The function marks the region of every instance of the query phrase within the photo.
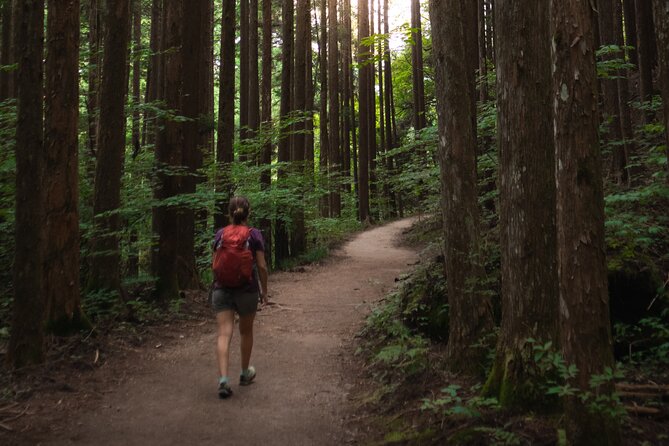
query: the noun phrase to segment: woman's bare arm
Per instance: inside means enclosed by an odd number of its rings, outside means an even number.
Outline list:
[[[256,261],[260,280],[261,292],[261,303],[265,305],[268,301],[268,293],[267,289],[268,281],[268,270],[264,251],[256,251]]]

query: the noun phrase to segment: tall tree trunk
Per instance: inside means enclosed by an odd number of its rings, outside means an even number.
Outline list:
[[[248,116],[249,138],[257,138],[260,127],[260,86],[259,65],[259,24],[258,17],[259,7],[258,0],[250,0],[249,5],[249,67],[249,93]]]
[[[384,82],[385,86],[384,93],[384,115],[385,123],[384,127],[386,134],[385,138],[387,150],[393,150],[396,146],[396,142],[393,134],[392,125],[392,100],[393,92],[392,79],[391,56],[389,42],[389,38],[386,38],[383,56],[384,66]],[[384,0],[384,33],[389,36],[390,32],[389,23],[389,4],[388,0]],[[399,213],[398,199],[399,197],[397,192],[391,190],[390,194],[391,204],[394,213]],[[387,157],[387,163],[386,167],[389,175],[394,175],[395,171],[396,157]]]
[[[15,59],[13,35],[14,34],[13,25],[13,0],[5,0],[2,5],[0,11],[2,22],[2,29],[0,53],[0,65],[5,66],[13,64]],[[9,71],[2,70],[0,73],[0,102],[15,96],[14,79],[14,73]]]
[[[43,72],[42,68],[44,29],[44,0],[25,0],[17,4],[14,37],[18,66],[17,89],[16,171],[15,250],[13,272],[14,303],[11,335],[7,352],[8,363],[14,368],[40,363],[44,360],[44,321],[45,307],[43,271],[45,234],[43,225],[45,196],[41,181],[44,163],[42,117],[43,110],[42,93]]]
[[[413,124],[416,131],[421,130],[426,126],[425,117],[424,77],[423,68],[423,53],[422,30],[420,4],[420,0],[411,0],[411,21],[413,45],[412,46],[412,72],[413,94]]]
[[[141,23],[142,13],[141,0],[133,0],[133,39],[132,64],[133,68],[132,73],[132,89],[133,105],[136,107],[132,114],[132,136],[133,158],[137,157],[141,149],[140,128],[140,119],[139,106],[141,102],[140,96],[141,60],[142,44],[141,36],[142,30]]]
[[[340,135],[339,120],[340,116],[339,103],[339,94],[340,90],[339,77],[339,51],[338,44],[339,38],[338,27],[337,0],[328,0],[328,26],[329,30],[328,39],[328,65],[329,81],[328,85],[329,93],[329,153],[330,196],[330,211],[331,217],[341,217],[341,211],[340,180],[341,174],[341,153],[339,137]]]
[[[293,29],[294,23],[294,7],[293,0],[283,0],[282,7],[282,59],[281,82],[280,115],[281,134],[278,146],[278,162],[283,163],[290,162],[290,152],[291,142],[289,120],[293,109],[292,98],[293,55],[294,35]],[[289,257],[289,239],[286,222],[283,218],[279,217],[276,224],[275,260],[279,263]],[[278,174],[279,182],[285,181],[287,174],[285,168],[280,168]]]
[[[204,145],[201,136],[201,121],[205,113],[206,98],[202,96],[201,85],[207,82],[206,66],[202,61],[202,52],[206,51],[202,43],[202,35],[205,31],[204,20],[206,13],[205,0],[199,0],[195,2],[188,2],[183,9],[183,36],[180,50],[182,54],[181,71],[183,97],[181,98],[182,114],[190,120],[182,124],[183,138],[181,149],[181,159],[178,164],[183,167],[185,174],[179,177],[179,188],[181,193],[192,194],[196,193],[198,171],[203,163],[202,149]],[[176,251],[176,273],[180,289],[195,289],[199,287],[199,278],[195,255],[195,210],[186,204],[178,209],[178,233]]]
[[[598,130],[597,87],[592,9],[590,4],[575,0],[551,0],[551,23],[555,148],[557,168],[557,240],[559,281],[560,343],[566,364],[577,366],[578,370],[574,385],[583,391],[593,391],[588,382],[593,375],[602,373],[606,367],[613,367],[612,342],[610,330],[604,233],[604,203]],[[593,413],[577,398],[570,398],[566,403],[569,442],[573,444],[620,444],[620,433],[616,422],[601,412]],[[599,394],[607,393],[614,389],[609,385],[593,390]]]
[[[101,17],[99,5],[100,0],[90,0],[88,19],[89,30],[88,39],[89,50],[87,111],[88,125],[88,148],[93,159],[96,155],[97,147],[96,143],[97,133],[97,118],[99,113],[98,106],[98,97],[99,93],[98,89],[100,78],[100,42],[101,32],[100,28]]]
[[[442,198],[445,244],[445,272],[448,279],[448,295],[450,327],[447,353],[451,370],[475,373],[481,372],[485,350],[470,348],[493,327],[490,301],[480,288],[484,272],[479,253],[479,216],[477,196],[476,139],[472,116],[472,100],[475,96],[472,79],[475,74],[468,65],[461,62],[469,60],[466,52],[476,49],[476,41],[470,41],[464,25],[468,16],[466,0],[430,0],[430,13],[432,26],[439,133],[439,147],[441,171]]]
[[[636,15],[635,8],[636,10],[635,0],[622,0],[624,15],[625,41],[625,45],[627,48],[628,61],[632,64],[638,67],[637,31],[636,26]]]
[[[161,39],[162,21],[162,0],[152,0],[151,15],[150,46],[150,54],[147,72],[146,86],[145,103],[150,103],[156,101],[159,95],[158,88],[159,79],[161,79],[162,65],[163,58],[160,52],[162,45]],[[144,114],[144,121],[143,144],[152,144],[155,142],[156,130],[155,121],[156,115],[147,109]]]
[[[306,130],[306,139],[305,158],[306,186],[311,193],[314,189],[315,171],[315,146],[314,125],[315,103],[316,80],[314,77],[314,64],[313,51],[312,47],[314,40],[318,41],[318,30],[313,28],[312,23],[317,14],[315,1],[311,6],[312,19],[308,22],[308,33],[310,40],[306,46],[306,63],[307,69],[305,89],[307,115],[305,124]],[[317,36],[314,38],[314,31]]]
[[[330,139],[328,111],[328,94],[329,96],[327,61],[328,61],[327,50],[328,41],[327,37],[328,33],[327,18],[327,0],[321,0],[320,9],[319,71],[320,83],[320,154],[319,163],[321,175],[320,176],[322,183],[321,188],[326,191],[330,191],[330,183],[328,175],[328,165],[330,165]],[[329,196],[326,195],[321,198],[320,208],[321,216],[326,217],[330,216]]]
[[[48,0],[47,34],[45,128],[44,147],[46,158],[42,188],[46,196],[44,225],[47,229],[44,260],[44,293],[46,300],[46,314],[47,326],[58,335],[67,334],[79,328],[81,323],[79,264],[80,243],[79,239],[78,178],[79,48],[80,9],[79,0]]]
[[[370,86],[373,73],[373,65],[370,60],[370,47],[365,41],[370,35],[368,0],[358,0],[358,53],[359,75],[359,120],[360,124],[359,135],[358,155],[359,159],[358,174],[359,200],[359,217],[362,222],[369,221],[369,166],[370,144],[373,133],[370,127],[370,115],[374,114],[370,106]]]
[[[652,71],[654,66],[655,43],[652,7],[650,0],[635,0],[636,27],[637,31],[637,40],[640,98],[641,102],[652,102],[653,92],[653,75]],[[651,112],[647,112],[643,114],[645,123],[650,123],[653,117]]]
[[[387,39],[378,38],[378,66],[379,104],[379,135],[380,143],[378,151],[382,156],[382,160],[387,178],[389,160],[386,156],[388,147],[386,139],[385,122],[385,87],[385,79],[383,70],[385,54],[384,44],[387,45]],[[383,191],[382,200],[384,205],[380,208],[381,216],[384,219],[390,212],[389,204],[390,190],[388,182],[385,178],[382,181]],[[382,36],[383,32],[382,19],[382,5],[381,0],[377,0],[377,32],[378,36]]]
[[[488,101],[488,91],[486,82],[487,70],[486,32],[485,25],[485,4],[486,0],[478,0],[478,37],[479,71],[480,82],[479,93],[479,97],[480,101]]]
[[[375,52],[375,47],[372,43],[369,47],[369,62],[370,66],[369,73],[369,108],[370,112],[368,116],[370,132],[369,137],[369,150],[368,154],[369,166],[369,183],[370,205],[370,217],[373,218],[371,206],[372,199],[376,198],[377,192],[376,162],[377,154],[377,126],[376,115],[377,111],[376,104],[376,71],[374,66]],[[370,35],[373,35],[375,31],[374,10],[374,0],[370,0],[369,7]]]
[[[624,154],[625,146],[619,144],[622,139],[620,116],[620,109],[618,85],[617,79],[600,79],[601,91],[601,117],[606,129],[604,139],[610,143],[617,144],[613,151],[613,165],[617,167],[613,172],[619,185],[627,181],[627,176],[626,163],[618,162],[626,158]],[[599,0],[597,5],[599,28],[600,45],[609,46],[616,44],[616,25],[614,11],[614,3],[620,0]],[[605,56],[603,60],[610,60],[617,59],[620,55],[612,53]]]
[[[231,173],[232,164],[234,160],[234,148],[235,70],[235,35],[236,21],[235,0],[223,0],[221,44],[221,63],[219,83],[219,116],[217,134],[218,132],[216,155],[218,170],[220,176],[217,182],[217,190],[223,196],[217,203],[215,214],[215,227],[219,228],[228,225],[228,214],[227,205],[231,197],[233,188]]]
[[[636,152],[635,143],[635,136],[633,132],[629,102],[630,95],[629,90],[629,70],[620,69],[616,72],[617,77],[616,81],[618,97],[620,133],[623,143],[614,151],[612,167],[613,172],[622,173],[621,180],[629,184],[631,179],[629,172],[629,155]],[[613,1],[613,8],[614,32],[614,44],[621,48],[625,47],[624,46],[622,10],[622,5],[620,1]],[[624,51],[620,51],[618,56],[621,60],[625,58]]]
[[[306,126],[303,117],[306,112],[306,95],[304,87],[306,83],[306,63],[307,47],[311,42],[311,38],[308,25],[311,18],[310,0],[298,0],[297,8],[295,42],[294,109],[303,116],[296,122],[294,140],[290,158],[299,168],[304,169],[306,138],[305,132]],[[291,253],[294,257],[306,251],[306,243],[304,213],[304,207],[299,206],[294,210],[293,227],[291,234]],[[304,189],[297,191],[303,203]]]
[[[95,232],[92,244],[92,256],[88,286],[90,290],[107,290],[116,293],[120,286],[120,269],[121,259],[119,245],[120,216],[116,212],[120,206],[121,181],[125,148],[125,93],[127,89],[127,53],[130,22],[130,9],[129,0],[120,0],[112,3],[108,0],[105,10],[104,47],[97,141],[97,160],[95,173],[94,204],[93,208]]]
[[[665,133],[665,147],[667,158],[667,168],[669,172],[669,2],[661,0],[654,0],[653,4],[654,8],[655,25],[658,49],[659,82],[663,101],[663,109]],[[669,182],[669,175],[667,175],[667,182]]]
[[[240,0],[240,24],[239,59],[240,63],[239,72],[240,85],[239,92],[239,105],[240,141],[241,149],[239,157],[240,161],[247,161],[247,149],[246,147],[248,136],[249,98],[249,90],[250,86],[249,79],[249,0]]]
[[[540,380],[546,379],[537,371],[533,356],[533,345],[526,340],[532,338],[540,342],[557,342],[557,320],[555,316],[558,304],[555,210],[555,163],[552,131],[550,25],[548,3],[531,0],[497,0],[496,28],[499,38],[496,48],[497,55],[498,145],[500,153],[500,217],[502,292],[502,318],[495,360],[486,386],[488,394],[497,398],[503,406],[521,409],[540,408],[547,403]],[[539,259],[534,253],[542,253]]]
[[[157,183],[153,194],[158,203],[154,210],[154,225],[157,237],[155,249],[155,275],[157,280],[155,291],[156,300],[165,303],[178,298],[179,287],[177,269],[179,222],[179,209],[174,205],[166,205],[163,201],[171,199],[179,194],[181,189],[181,176],[175,173],[173,169],[181,167],[184,159],[182,149],[184,141],[183,125],[175,120],[163,118],[156,142],[156,162],[158,166]],[[184,30],[183,26],[184,20],[183,0],[164,0],[164,17],[163,40],[166,51],[161,86],[166,107],[172,110],[182,110],[183,86],[182,82]]]
[[[350,181],[351,173],[351,122],[350,117],[351,113],[350,104],[350,100],[352,93],[350,89],[350,68],[351,63],[350,42],[351,37],[347,28],[346,13],[346,1],[342,0],[340,4],[339,25],[341,31],[340,36],[341,83],[341,104],[340,108],[341,112],[340,121],[342,140],[342,167],[341,171],[344,178],[344,182]],[[346,182],[341,190],[350,191],[350,186]]]
[[[263,146],[260,161],[261,165],[263,169],[260,177],[261,189],[268,192],[271,188],[272,143],[270,137],[272,129],[272,7],[272,0],[263,0],[262,5],[263,20],[262,25],[263,29],[262,34],[262,63],[261,98],[262,129],[266,140]],[[260,229],[262,230],[265,241],[266,258],[271,263],[273,249],[272,248],[272,233],[271,220],[268,218],[263,218],[260,223]]]

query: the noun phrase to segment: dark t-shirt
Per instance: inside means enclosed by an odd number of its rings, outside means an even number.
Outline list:
[[[260,251],[264,252],[264,239],[261,231],[255,228],[251,228],[248,241],[249,247],[253,255],[254,261],[253,273],[251,282],[247,285],[241,288],[241,290],[249,293],[256,292],[260,291],[256,259],[256,253]],[[214,252],[218,248],[221,242],[223,231],[222,227],[216,234],[213,245]],[[214,288],[223,288],[216,282],[214,282]]]

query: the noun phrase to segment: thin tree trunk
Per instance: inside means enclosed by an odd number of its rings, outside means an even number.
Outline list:
[[[249,95],[248,114],[249,139],[257,138],[260,127],[260,84],[259,69],[258,65],[259,61],[259,24],[258,17],[259,7],[258,0],[250,0],[249,5]]]
[[[327,23],[327,0],[321,0],[320,9],[319,71],[320,85],[320,113],[319,117],[320,125],[320,159],[319,157],[320,176],[322,183],[321,188],[326,191],[330,191],[330,183],[328,173],[328,167],[331,163],[329,158],[330,152],[330,133],[328,127],[329,123],[328,112],[328,94],[329,96],[327,61],[328,61],[327,50],[327,32],[328,28]],[[320,208],[321,216],[326,217],[330,217],[329,195],[324,195],[320,201]]]
[[[96,145],[97,129],[97,118],[99,113],[98,106],[98,97],[99,93],[98,89],[100,77],[100,24],[101,18],[99,6],[99,0],[90,0],[89,14],[88,19],[89,30],[88,39],[89,49],[88,72],[88,86],[87,107],[88,129],[88,148],[93,159],[96,155],[97,147]]]
[[[589,381],[593,375],[603,373],[606,367],[614,367],[610,329],[604,232],[604,204],[601,161],[598,134],[597,84],[592,10],[590,4],[575,0],[551,0],[551,26],[555,149],[557,168],[556,172],[557,196],[557,239],[559,282],[559,327],[561,348],[566,363],[578,367],[578,374],[572,384],[581,390],[605,394],[613,390],[612,382],[593,390]],[[620,444],[620,434],[617,422],[602,412],[591,412],[580,399],[575,397],[566,400],[567,431],[570,444],[609,445]]]
[[[554,158],[551,93],[552,85],[548,3],[534,0],[497,0],[498,9],[495,27],[500,38],[496,48],[497,71],[498,143],[500,154],[500,221],[502,292],[502,318],[495,359],[486,387],[486,393],[498,399],[502,406],[525,410],[529,408],[543,409],[549,402],[542,387],[545,377],[536,373],[536,364],[533,360],[533,345],[526,340],[532,338],[543,345],[547,342],[557,343],[558,278],[556,250]],[[530,260],[535,253],[541,253],[541,259]]]
[[[240,161],[246,161],[248,157],[246,144],[248,144],[248,131],[250,81],[249,76],[250,58],[249,27],[249,20],[250,16],[249,9],[249,0],[240,0],[240,13],[239,17],[240,21],[239,62],[240,60],[239,75],[240,82],[239,93],[239,123],[240,143],[241,147],[239,157]]]
[[[314,66],[312,45],[313,41],[318,39],[318,29],[315,30],[316,36],[314,40],[314,29],[312,25],[313,19],[316,15],[316,6],[314,1],[311,6],[312,19],[308,22],[308,33],[310,40],[306,46],[306,64],[307,68],[306,83],[305,89],[307,114],[305,126],[306,128],[305,169],[306,179],[306,186],[309,192],[313,192],[314,188],[315,172],[315,143],[314,128],[315,100],[316,82],[313,71]]]
[[[121,203],[121,181],[125,148],[125,93],[127,89],[127,72],[128,40],[130,24],[130,9],[129,0],[118,0],[113,5],[109,4],[105,11],[105,27],[104,50],[100,91],[99,121],[97,139],[97,160],[95,174],[94,201],[93,211],[95,232],[92,243],[92,255],[88,285],[88,290],[106,290],[116,293],[120,287],[121,261],[118,232],[120,228],[120,217],[117,212]]]
[[[449,334],[447,353],[450,368],[455,371],[481,373],[486,350],[470,347],[480,341],[493,327],[490,300],[480,288],[484,273],[480,257],[476,161],[476,139],[472,116],[474,111],[471,105],[476,93],[473,82],[474,72],[468,61],[468,52],[476,50],[476,40],[472,41],[463,24],[469,22],[468,0],[430,0],[430,11],[432,28],[439,129],[439,147],[441,171],[442,198],[445,244],[445,273],[448,278]]]
[[[601,118],[607,129],[604,133],[604,140],[610,143],[618,144],[613,151],[613,164],[616,168],[613,172],[618,184],[622,184],[627,181],[627,175],[626,163],[620,161],[625,160],[624,145],[619,144],[622,139],[620,116],[619,92],[617,79],[601,79]],[[616,44],[616,25],[614,11],[614,3],[620,0],[598,0],[598,14],[600,45],[610,46]],[[613,53],[605,56],[604,60],[618,59],[619,55]]]
[[[44,0],[24,0],[16,5],[14,36],[18,66],[17,88],[16,167],[15,249],[13,271],[14,306],[11,335],[7,351],[7,361],[14,369],[43,362],[45,354],[44,337],[44,325],[45,305],[43,272],[45,235],[43,222],[44,216],[44,194],[41,181],[44,163],[42,117],[43,110],[42,93],[43,74],[42,65],[44,42]]]
[[[158,81],[161,77],[162,63],[163,58],[160,53],[161,46],[162,12],[162,0],[152,0],[151,17],[150,44],[150,54],[147,72],[145,103],[152,103],[158,99]],[[144,116],[144,121],[143,144],[152,144],[155,142],[156,130],[155,121],[156,117],[155,114],[146,109]]]
[[[2,5],[0,13],[2,18],[2,29],[0,53],[0,65],[4,66],[8,66],[14,63],[15,57],[14,53],[13,28],[13,0],[5,0]],[[2,70],[0,73],[0,102],[15,96],[14,81],[14,72]]]
[[[638,67],[638,58],[637,37],[635,4],[635,0],[622,0],[624,15],[625,41],[625,45],[627,48],[627,54],[629,62]]]
[[[306,64],[307,47],[311,40],[309,29],[309,24],[311,16],[310,0],[298,0],[297,5],[295,44],[294,101],[294,109],[303,116],[296,122],[294,139],[291,156],[291,160],[304,172],[304,166],[306,142],[306,123],[302,118],[307,111],[306,106],[306,94],[305,90],[307,69]],[[304,207],[298,206],[295,210],[293,217],[293,230],[291,234],[291,253],[294,257],[306,251],[306,241]],[[304,188],[299,188],[300,202],[303,202]]]
[[[368,117],[370,130],[369,137],[369,153],[368,157],[369,163],[369,183],[370,205],[370,217],[373,218],[371,214],[371,202],[377,195],[376,159],[377,157],[377,124],[376,115],[377,111],[376,104],[376,71],[374,65],[375,51],[375,47],[372,43],[369,47],[369,62],[370,66],[369,73],[369,108],[370,112]],[[374,0],[370,0],[369,9],[370,35],[373,35],[375,31],[374,8]]]
[[[653,86],[653,56],[655,52],[655,41],[654,36],[652,6],[650,0],[635,0],[636,7],[635,11],[636,17],[637,41],[639,78],[639,92],[641,102],[651,103],[654,91]],[[650,123],[653,118],[652,112],[645,112],[643,115],[645,123]]]
[[[261,115],[263,136],[266,140],[263,146],[260,161],[262,169],[260,181],[262,190],[268,193],[271,188],[271,174],[272,152],[271,132],[272,130],[272,7],[272,0],[263,0],[262,3],[262,67],[261,90]],[[265,241],[266,258],[271,265],[272,258],[272,231],[271,220],[268,218],[263,218],[260,223],[260,229],[262,230]]]
[[[388,37],[385,41],[385,48],[383,56],[384,62],[384,82],[385,86],[384,93],[384,105],[385,109],[384,116],[385,120],[386,144],[389,151],[396,147],[396,142],[393,134],[392,123],[392,102],[393,92],[392,79],[391,56]],[[384,0],[384,34],[390,35],[389,22],[389,7],[388,0]],[[391,191],[390,196],[393,213],[399,214],[399,192]],[[387,157],[387,169],[389,175],[394,175],[395,171],[396,157]]]
[[[663,113],[665,132],[665,147],[667,158],[667,168],[669,172],[669,2],[661,0],[654,0],[653,4],[654,8],[655,26],[658,50],[659,81],[663,103]],[[669,175],[667,175],[667,182],[669,182]]]
[[[344,178],[344,182],[350,181],[351,175],[351,130],[350,117],[351,113],[350,106],[350,99],[351,95],[350,86],[350,64],[351,64],[349,47],[351,37],[347,28],[346,19],[346,2],[342,0],[339,5],[340,9],[339,19],[340,37],[341,83],[341,97],[340,108],[341,112],[340,121],[342,140],[342,167],[341,171]],[[346,183],[342,185],[343,192],[350,191],[350,186]]]
[[[294,22],[294,7],[293,0],[283,0],[282,7],[282,60],[281,83],[280,116],[281,133],[278,148],[278,163],[286,163],[290,161],[290,149],[291,143],[289,119],[293,108],[292,95],[293,56],[294,34],[293,30]],[[283,218],[279,217],[276,223],[276,230],[275,259],[278,264],[289,257],[289,239],[286,222]],[[278,172],[279,183],[285,181],[287,173],[285,168],[280,168]]]
[[[132,136],[133,158],[137,157],[141,149],[140,128],[140,113],[138,108],[141,103],[140,92],[141,62],[141,53],[142,49],[141,36],[142,30],[141,26],[142,10],[141,0],[134,0],[133,5],[133,49],[132,54],[133,60],[132,90],[133,104],[135,108],[132,115]]]
[[[420,0],[411,0],[411,21],[413,45],[412,46],[412,71],[413,93],[413,124],[416,131],[421,130],[426,126],[425,117],[424,77],[423,68],[423,54],[422,31],[420,4]]]
[[[220,228],[228,224],[228,216],[227,205],[231,197],[233,188],[231,173],[232,164],[234,160],[234,149],[235,69],[235,26],[236,19],[235,0],[223,0],[223,6],[221,28],[221,64],[219,82],[219,116],[217,133],[218,133],[216,153],[216,158],[218,169],[217,192],[223,196],[217,202],[214,218],[215,222],[215,228]]]
[[[636,152],[634,132],[633,132],[629,102],[630,95],[629,90],[629,69],[617,70],[617,77],[616,81],[617,87],[618,97],[620,132],[622,139],[623,145],[617,148],[614,152],[612,168],[614,172],[623,172],[621,179],[629,185],[631,181],[631,178],[628,166],[630,154]],[[622,49],[624,45],[622,11],[622,5],[620,1],[613,2],[614,26],[614,43]],[[619,53],[619,59],[625,59],[624,50]]]
[[[358,151],[359,162],[358,171],[359,203],[359,217],[362,222],[369,221],[369,167],[370,145],[372,130],[370,126],[370,117],[373,113],[370,106],[370,88],[373,66],[370,60],[371,47],[364,42],[370,35],[368,0],[358,0],[358,52],[359,74],[359,119],[360,125]]]
[[[340,90],[339,77],[339,51],[338,44],[339,38],[338,29],[337,0],[328,0],[328,26],[329,30],[328,41],[328,63],[329,81],[328,85],[329,91],[329,152],[330,200],[330,216],[337,218],[341,216],[341,200],[340,191],[341,153],[339,137],[340,136],[339,119],[340,112],[339,107],[339,94]]]
[[[478,32],[479,66],[479,76],[480,80],[479,95],[479,99],[484,102],[488,100],[488,91],[486,82],[487,70],[487,60],[485,20],[485,6],[486,0],[478,0]]]

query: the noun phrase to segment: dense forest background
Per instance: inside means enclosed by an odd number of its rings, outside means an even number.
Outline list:
[[[7,363],[16,368],[42,362],[53,340],[112,321],[141,322],[156,316],[158,308],[178,309],[184,292],[210,284],[210,242],[216,228],[227,224],[226,203],[233,194],[245,194],[252,203],[252,224],[264,232],[273,269],[321,259],[332,246],[360,227],[414,214],[427,215],[432,225],[426,257],[434,258],[392,305],[371,318],[396,344],[381,350],[383,363],[412,364],[426,339],[445,343],[449,370],[486,379],[482,392],[507,408],[545,408],[564,398],[571,438],[601,438],[613,445],[620,439],[616,362],[661,367],[669,363],[669,221],[668,128],[669,112],[669,3],[665,0],[536,1],[484,0],[358,0],[136,0],[3,0],[0,4],[0,240],[0,335]]]

